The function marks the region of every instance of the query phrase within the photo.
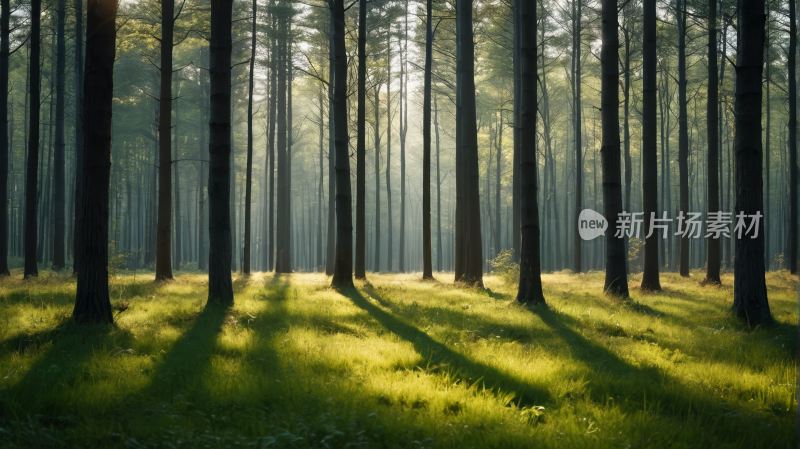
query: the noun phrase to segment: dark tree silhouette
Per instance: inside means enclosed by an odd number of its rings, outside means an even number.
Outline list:
[[[720,211],[719,196],[718,121],[718,78],[716,53],[717,49],[717,39],[716,0],[708,0],[708,85],[707,108],[707,124],[708,142],[707,165],[708,200],[707,211],[712,212]],[[720,273],[720,239],[706,238],[707,245],[706,282],[721,284]]]
[[[619,45],[617,5],[616,0],[602,0],[602,23],[601,34],[602,38],[601,57],[601,105],[602,135],[601,152],[602,166],[604,215],[610,223],[616,223],[616,218],[622,211],[621,162],[619,127],[619,85],[618,52]],[[624,239],[608,235],[606,247],[606,273],[604,291],[628,297],[625,245]]]
[[[425,54],[423,114],[423,194],[422,204],[423,228],[423,279],[433,280],[432,269],[431,221],[431,133],[431,84],[433,32],[432,27],[432,0],[427,0]]]
[[[797,105],[796,80],[797,27],[796,6],[794,0],[789,0],[789,8],[790,38],[788,57],[788,64],[789,78],[788,82],[789,112],[788,140],[789,152],[789,170],[790,200],[789,256],[789,267],[792,274],[797,274],[798,252],[798,220],[797,169]]]
[[[764,63],[764,48],[766,19],[765,10],[765,0],[738,0],[739,32],[737,36],[737,53],[734,102],[735,122],[735,132],[734,151],[736,155],[735,173],[736,185],[735,215],[742,213],[750,219],[760,221],[763,208],[763,196],[762,173],[763,168],[762,133],[762,75]],[[766,324],[772,322],[765,281],[764,236],[762,224],[756,237],[742,233],[741,238],[735,238],[734,291],[733,311],[739,319],[750,325]]]
[[[0,199],[8,198],[8,157],[9,153],[8,136],[8,125],[7,121],[8,113],[8,82],[9,34],[10,0],[0,0],[0,115],[3,121],[0,127]],[[0,276],[10,275],[7,258],[9,253],[8,242],[8,202],[4,200],[0,210]]]
[[[65,74],[66,56],[65,33],[65,19],[66,13],[65,0],[58,0],[57,7],[57,46],[56,69],[56,106],[54,162],[53,180],[54,186],[53,193],[54,217],[53,248],[53,270],[59,271],[65,269],[65,230],[66,226],[65,217],[65,195],[66,191],[65,172],[66,155],[64,133]]]
[[[520,85],[520,96],[514,99],[520,103],[520,133],[521,221],[520,276],[517,301],[524,304],[546,304],[542,289],[540,266],[540,227],[538,211],[538,173],[536,149],[537,115],[538,106],[537,93],[538,60],[537,55],[537,17],[535,0],[517,0],[518,7],[515,11],[520,17],[515,23],[521,24],[520,39],[519,66],[521,70]]]
[[[104,322],[114,323],[108,289],[108,247],[109,191],[111,166],[113,81],[116,44],[116,20],[118,5],[117,0],[88,0],[87,7],[86,59],[84,93],[85,127],[85,148],[83,190],[86,194],[82,196],[81,239],[83,250],[79,262],[76,299],[73,315],[80,323]]]
[[[232,48],[231,25],[233,0],[211,0],[210,38],[209,42],[210,54],[209,68],[210,78],[209,169],[208,191],[209,211],[209,286],[208,303],[232,303],[234,299],[231,276],[232,246],[229,195],[231,171],[230,159],[231,149],[231,58]]]
[[[679,110],[678,114],[679,124],[679,153],[678,157],[679,173],[679,199],[680,211],[685,218],[689,211],[689,189],[688,185],[689,173],[688,160],[689,156],[688,151],[689,140],[688,134],[687,91],[686,66],[686,15],[684,9],[686,5],[686,0],[676,0],[676,19],[678,26],[678,95]],[[680,276],[689,277],[689,233],[683,233],[680,238]]]
[[[657,101],[656,6],[656,0],[643,0],[643,22],[643,94],[642,105],[643,173],[642,178],[644,231],[646,237],[650,232],[650,217],[659,215],[658,204],[658,178]],[[644,268],[641,286],[642,290],[660,290],[658,251],[660,234],[654,232],[645,239]]]
[[[339,124],[335,130],[336,168],[336,215],[337,223],[336,254],[332,285],[339,288],[353,286],[352,259],[352,203],[350,179],[349,140],[347,125],[347,55],[345,43],[345,18],[343,0],[327,0],[333,13],[334,31],[332,36],[335,54],[334,117],[335,122]]]
[[[39,162],[40,108],[40,85],[41,71],[40,66],[41,0],[31,0],[30,61],[29,68],[31,80],[29,90],[30,99],[28,147],[25,199],[26,203],[24,240],[25,238],[24,278],[38,277],[37,254],[37,234],[38,222],[37,218],[38,200],[38,177],[37,166]]]
[[[77,269],[79,265],[79,259],[82,253],[82,247],[80,239],[82,197],[83,193],[83,170],[84,148],[83,111],[83,73],[84,69],[83,58],[83,0],[74,0],[75,20],[75,95],[76,99],[75,104],[75,177],[74,210],[73,241],[73,274],[77,273]]]
[[[251,213],[252,188],[252,170],[253,148],[253,98],[256,50],[257,1],[253,0],[252,8],[251,48],[248,87],[249,91],[248,95],[247,138],[247,150],[245,195],[244,242],[242,264],[242,273],[246,274],[250,274],[251,268]]]
[[[366,212],[366,128],[365,124],[366,102],[366,31],[367,0],[360,0],[359,5],[358,40],[358,67],[357,124],[356,175],[356,220],[355,277],[359,279],[366,279],[365,271],[366,239],[366,222],[365,218]]]

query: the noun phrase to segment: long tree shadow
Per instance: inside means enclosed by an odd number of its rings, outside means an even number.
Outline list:
[[[369,301],[358,290],[351,288],[341,292],[357,306],[364,310],[373,318],[390,331],[399,337],[411,343],[420,355],[429,359],[431,363],[451,366],[459,372],[460,377],[470,384],[481,381],[488,388],[497,388],[505,392],[513,392],[516,397],[513,402],[523,405],[530,405],[541,404],[552,400],[551,394],[545,385],[539,385],[528,383],[512,375],[480,362],[473,361],[464,355],[454,351],[413,326],[407,324]]]

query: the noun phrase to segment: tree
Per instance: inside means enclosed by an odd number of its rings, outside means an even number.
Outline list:
[[[575,203],[574,207],[575,213],[573,241],[574,249],[574,271],[578,273],[582,272],[582,240],[579,234],[579,228],[578,217],[583,207],[583,193],[582,134],[581,117],[582,113],[581,90],[581,70],[582,18],[582,0],[572,0],[572,36],[573,42],[572,61],[573,122],[575,165],[576,169],[575,182]]]
[[[540,230],[538,210],[538,176],[536,138],[538,104],[537,95],[538,61],[537,56],[537,17],[535,0],[518,0],[518,9],[514,12],[520,16],[516,23],[521,24],[520,37],[520,52],[515,56],[520,58],[519,67],[521,71],[519,97],[514,99],[520,103],[520,134],[521,220],[520,276],[517,301],[523,304],[546,304],[542,289],[540,259]]]
[[[57,7],[57,51],[56,74],[56,113],[54,167],[53,179],[54,187],[54,207],[53,260],[52,269],[58,271],[65,269],[65,194],[66,190],[65,177],[65,169],[66,157],[64,133],[65,73],[66,57],[65,34],[65,0],[58,0]]]
[[[427,0],[426,24],[425,59],[423,98],[423,181],[423,212],[423,280],[433,280],[432,269],[431,222],[431,121],[431,83],[433,34],[432,27],[432,0]]]
[[[345,18],[343,0],[328,0],[329,7],[332,11],[333,27],[332,39],[335,57],[334,90],[334,120],[338,125],[335,129],[336,170],[336,217],[337,221],[336,230],[336,252],[332,286],[340,288],[353,287],[352,268],[352,204],[350,178],[349,147],[349,140],[347,122],[347,55],[345,43]]]
[[[253,98],[256,51],[256,43],[257,1],[253,0],[252,5],[251,55],[250,55],[248,108],[247,125],[247,151],[245,196],[244,243],[242,265],[242,272],[245,274],[250,274],[251,234],[251,209],[252,187],[253,133]]]
[[[708,212],[714,212],[720,211],[719,196],[718,122],[718,78],[716,53],[717,49],[717,39],[716,0],[708,0],[708,87],[707,110],[708,154],[707,160]],[[716,238],[706,238],[707,245],[706,282],[721,284],[720,273],[720,241]]]
[[[86,194],[82,198],[81,236],[82,254],[79,260],[76,299],[73,315],[77,321],[82,323],[103,322],[114,323],[108,289],[108,247],[109,191],[111,166],[112,124],[112,109],[116,39],[116,20],[118,5],[117,0],[89,0],[87,4],[86,74],[84,88],[84,110],[88,112],[85,122],[85,148],[83,190]],[[34,23],[38,22],[38,14],[34,14]]]
[[[365,117],[366,109],[366,32],[367,0],[359,0],[358,40],[358,85],[357,89],[358,95],[357,116],[356,183],[356,232],[355,277],[359,279],[366,279],[365,271],[366,239],[366,154],[366,121]]]
[[[643,29],[643,100],[642,111],[643,169],[642,183],[643,195],[643,210],[645,239],[644,268],[641,286],[642,290],[661,290],[658,264],[659,234],[651,229],[651,219],[656,217],[659,212],[658,207],[658,182],[657,99],[656,4],[656,0],[644,0],[643,5],[644,18]]]
[[[790,214],[789,243],[789,267],[792,274],[797,274],[798,244],[798,230],[797,161],[797,102],[796,83],[797,21],[795,0],[789,0],[789,16],[790,28],[789,35],[788,70],[789,74],[788,87],[789,94],[788,145],[789,158]]]
[[[30,73],[30,105],[27,165],[25,196],[26,205],[25,220],[25,247],[24,278],[38,277],[37,254],[37,235],[36,231],[38,227],[37,213],[38,205],[38,175],[37,168],[39,157],[40,90],[41,73],[40,68],[41,0],[31,0]]]
[[[764,0],[739,0],[739,32],[737,36],[737,51],[734,108],[736,120],[734,149],[736,156],[735,174],[736,178],[736,215],[742,214],[753,220],[760,220],[763,209],[763,196],[762,173],[763,168],[762,133],[762,80],[766,18]],[[734,291],[733,311],[740,320],[752,326],[772,322],[765,281],[764,241],[763,230],[756,235],[743,235],[735,240]],[[790,190],[795,190],[797,185],[792,185]]]
[[[160,80],[158,142],[159,147],[158,188],[158,215],[156,253],[156,280],[172,279],[171,243],[172,211],[172,172],[171,138],[172,124],[171,120],[172,108],[172,71],[174,39],[174,26],[177,18],[174,14],[174,0],[161,0],[161,32],[160,47],[161,51],[160,64]]]
[[[210,54],[209,68],[210,78],[209,165],[208,195],[209,207],[209,288],[208,303],[233,303],[234,299],[231,276],[232,246],[229,196],[231,167],[230,163],[231,143],[231,64],[232,42],[231,31],[232,9],[233,0],[211,0],[210,38],[209,42]]]
[[[602,148],[601,146],[604,216],[613,224],[622,211],[621,171],[619,125],[619,91],[618,50],[619,46],[617,4],[616,0],[602,0],[602,7],[601,88]],[[625,246],[624,239],[608,236],[606,248],[606,271],[604,291],[627,297],[628,293]]]
[[[472,0],[459,0],[458,5],[457,19],[458,23],[458,44],[462,49],[458,52],[460,85],[457,95],[461,103],[461,141],[457,150],[461,153],[463,174],[462,184],[464,200],[463,214],[465,249],[464,253],[463,276],[456,280],[483,288],[483,265],[481,236],[478,153],[476,106],[474,73],[475,61],[473,22],[472,17]]]
[[[75,0],[74,7],[76,19],[75,26],[75,102],[75,166],[74,221],[73,230],[73,274],[77,273],[80,257],[82,253],[82,245],[80,241],[80,231],[81,225],[80,218],[82,214],[81,209],[82,205],[83,187],[84,134],[83,125],[83,72],[84,68],[83,61],[83,0]]]
[[[8,216],[9,203],[5,200],[8,196],[8,158],[9,154],[8,135],[8,82],[9,38],[10,0],[0,0],[0,117],[3,121],[0,127],[0,198],[4,199],[0,213],[0,276],[9,275],[8,260],[9,247]]]
[[[678,115],[679,123],[679,189],[680,213],[682,217],[687,217],[689,210],[689,170],[688,163],[689,155],[688,120],[686,92],[687,85],[686,72],[686,20],[685,15],[686,0],[676,0],[676,19],[678,26],[678,97],[679,109]],[[680,238],[680,276],[689,277],[689,235],[685,231]]]

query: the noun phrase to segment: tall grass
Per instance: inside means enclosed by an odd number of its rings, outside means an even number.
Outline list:
[[[728,314],[732,301],[732,277],[724,274],[722,287],[700,286],[701,272],[688,279],[663,273],[661,294],[642,294],[633,275],[631,301],[602,295],[603,273],[543,275],[548,308],[522,307],[513,302],[513,287],[499,278],[486,277],[486,290],[454,288],[450,273],[438,273],[439,282],[420,282],[420,274],[374,275],[351,291],[330,290],[328,277],[318,274],[234,276],[236,303],[232,308],[205,308],[207,276],[186,272],[170,282],[153,283],[151,273],[122,273],[111,281],[112,303],[130,307],[116,314],[116,326],[78,327],[69,319],[75,292],[75,278],[43,271],[37,280],[23,281],[18,270],[0,283],[0,446],[185,447],[472,447],[609,447],[788,448],[794,444],[794,396],[797,311],[796,279],[785,271],[768,273],[769,298],[776,325],[750,329]]]

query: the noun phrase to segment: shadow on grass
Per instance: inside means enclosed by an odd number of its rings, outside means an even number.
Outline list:
[[[497,388],[505,392],[514,392],[516,396],[514,402],[523,405],[533,405],[551,401],[552,397],[545,385],[533,385],[486,364],[474,361],[463,355],[454,351],[413,326],[409,325],[373,304],[354,288],[341,290],[341,293],[347,297],[357,306],[365,311],[388,330],[403,339],[411,343],[419,354],[435,364],[446,364],[452,366],[468,384],[482,381],[488,388]]]

